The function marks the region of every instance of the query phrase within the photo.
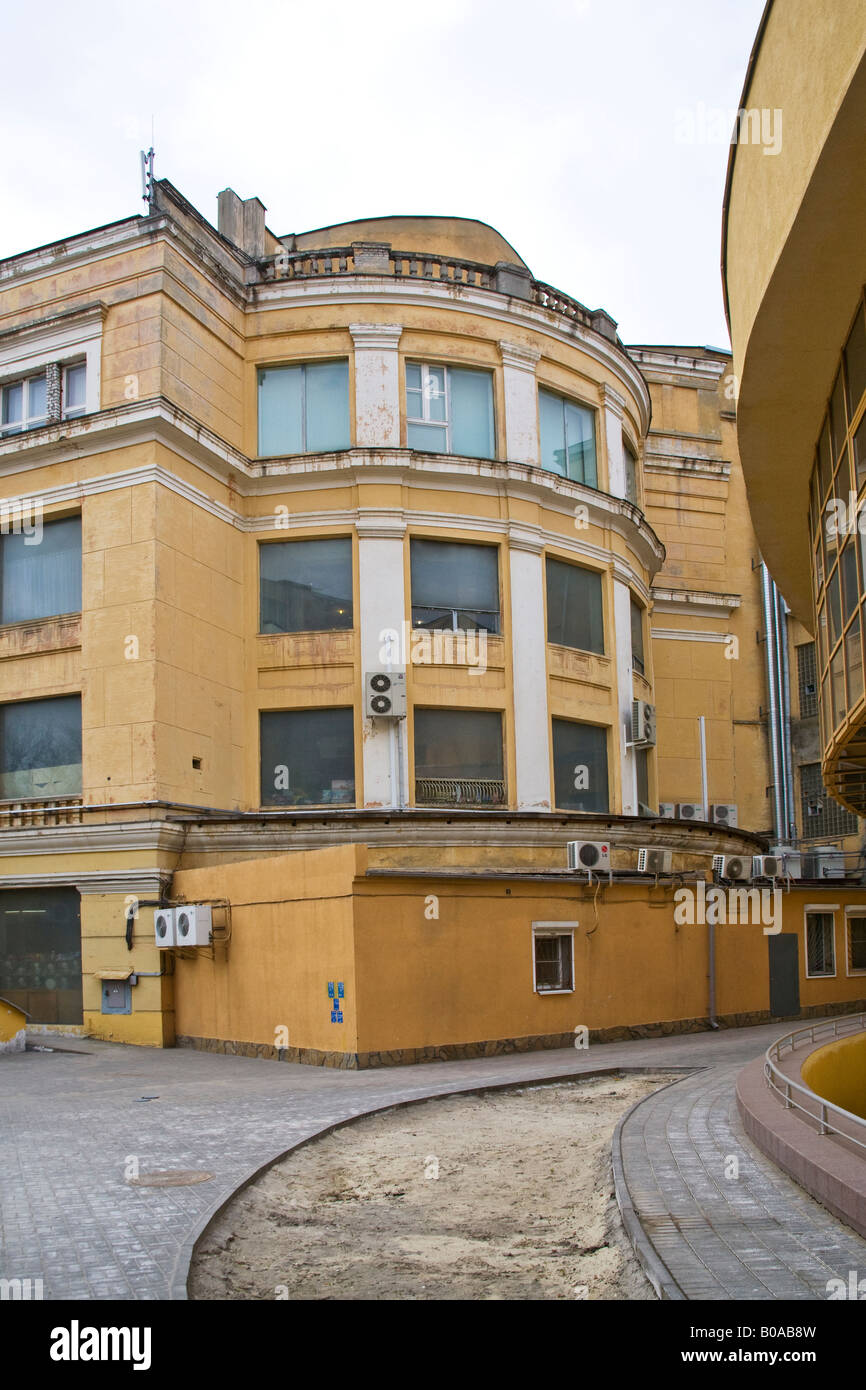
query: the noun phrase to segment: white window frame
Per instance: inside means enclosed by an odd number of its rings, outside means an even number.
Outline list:
[[[624,491],[625,500],[640,508],[641,502],[639,472],[639,452],[627,434],[623,430],[622,435],[623,461]],[[629,472],[625,456],[627,451],[634,460],[634,487],[635,495],[633,499],[628,496],[628,482]]]
[[[540,921],[532,923],[531,940],[533,991],[537,996],[544,997],[554,995],[571,994],[575,993],[575,966],[574,937],[580,923],[576,921],[559,922],[555,921]],[[537,937],[559,937],[562,936],[571,936],[571,968],[572,984],[570,988],[554,990],[539,988],[537,980],[536,941]]]
[[[847,977],[859,977],[866,976],[866,967],[852,969],[850,966],[851,950],[849,920],[853,917],[866,919],[866,905],[845,905],[845,953],[846,973]]]
[[[807,979],[827,979],[836,978],[837,974],[836,925],[836,913],[839,909],[840,904],[807,904],[804,908],[804,953],[805,975]],[[833,971],[811,972],[809,962],[809,939],[808,935],[809,917],[818,914],[831,916],[832,922],[832,949]]]
[[[428,362],[413,358],[406,358],[405,367],[419,367],[421,371],[421,391],[422,417],[409,415],[409,392],[408,379],[404,371],[404,393],[407,429],[411,425],[423,425],[437,428],[444,433],[445,446],[441,453],[452,454],[452,435],[453,421],[451,399],[451,370],[465,370],[485,372],[492,377],[492,372],[483,365],[456,364],[452,366],[445,363]],[[444,372],[445,421],[432,419],[429,413],[431,394],[427,388],[432,371]],[[493,391],[491,388],[489,423],[493,452],[495,456],[495,415],[493,401]]]
[[[59,363],[62,373],[62,391],[65,384],[65,368],[84,363],[86,369],[84,409],[73,412],[72,419],[99,411],[101,407],[101,352],[105,307],[100,304],[83,311],[55,316],[43,323],[30,324],[0,333],[0,386],[12,385],[25,378],[41,374],[52,363]],[[10,434],[0,437],[0,443],[19,436]]]
[[[61,365],[61,419],[78,419],[87,413],[87,365],[86,356],[75,360],[71,360]],[[67,394],[67,382],[68,374],[71,370],[83,367],[85,372],[85,401],[83,405],[70,408],[66,406]]]
[[[36,415],[31,414],[29,406],[30,400],[30,383],[39,380],[45,381],[46,375],[45,370],[5,381],[0,386],[0,438],[4,439],[16,436],[47,423],[47,413]],[[22,386],[22,412],[21,421],[3,424],[2,416],[2,403],[7,391],[18,386]]]

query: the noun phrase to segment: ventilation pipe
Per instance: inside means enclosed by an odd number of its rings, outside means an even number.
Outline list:
[[[782,739],[779,697],[780,691],[776,612],[776,601],[775,585],[762,561],[761,574],[765,647],[769,709],[769,727],[768,731],[771,759],[775,838],[780,841],[787,840],[787,826],[784,808],[785,794],[782,765]]]

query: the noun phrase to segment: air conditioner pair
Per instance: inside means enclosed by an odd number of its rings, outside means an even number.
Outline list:
[[[799,876],[792,872],[786,873],[783,855],[777,854],[751,856],[745,855],[713,855],[712,869],[722,879],[729,882],[750,882],[754,879],[771,879]]]
[[[705,815],[702,803],[660,803],[660,814],[661,818],[676,818],[686,820],[705,821]],[[738,810],[735,804],[714,803],[709,806],[707,817],[709,823],[736,827],[738,823]]]
[[[175,908],[158,908],[154,915],[155,944],[158,948],[167,949],[178,947],[198,947],[210,945],[212,940],[212,910],[210,905],[185,904]]]

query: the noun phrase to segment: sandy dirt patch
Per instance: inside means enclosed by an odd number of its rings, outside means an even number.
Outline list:
[[[623,1233],[614,1196],[609,1146],[617,1120],[635,1102],[676,1077],[662,1072],[643,1076],[619,1075],[427,1101],[355,1122],[295,1150],[237,1196],[206,1232],[193,1259],[189,1290],[192,1299],[425,1300],[651,1299],[655,1297]]]

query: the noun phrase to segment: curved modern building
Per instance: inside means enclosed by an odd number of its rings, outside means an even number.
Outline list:
[[[723,271],[738,390],[738,439],[754,523],[766,563],[797,617],[817,637],[816,658],[825,784],[846,806],[862,814],[866,808],[866,698],[863,675],[864,528],[866,353],[864,222],[866,211],[866,13],[857,0],[840,0],[819,13],[804,0],[767,4],[751,56],[728,171],[723,234]]]

